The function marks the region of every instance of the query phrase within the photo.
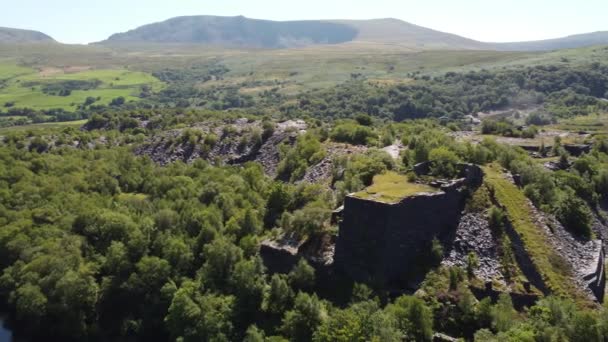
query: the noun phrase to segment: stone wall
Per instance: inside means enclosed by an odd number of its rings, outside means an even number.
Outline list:
[[[299,249],[302,244],[302,242],[283,239],[279,240],[267,240],[262,242],[260,248],[260,255],[266,267],[271,274],[278,273],[289,273],[297,263],[300,257],[298,254]]]
[[[588,153],[592,150],[592,145],[590,144],[564,144],[563,146],[566,151],[573,156],[578,157],[582,155],[583,154]]]
[[[481,169],[473,165],[462,165],[461,179],[442,185],[440,192],[420,194],[404,198],[400,202],[391,204],[357,198],[353,196],[347,196],[345,200],[343,214],[336,246],[335,267],[344,272],[356,281],[395,286],[405,286],[419,268],[428,257],[432,240],[436,238],[442,241],[446,241],[453,237],[461,215],[469,189],[480,184],[483,177]]]
[[[321,234],[312,236],[303,241],[291,239],[285,237],[275,240],[266,240],[261,243],[260,248],[260,255],[267,269],[270,274],[279,273],[285,274],[290,272],[299,261],[300,259],[304,259],[319,272],[328,272],[328,269],[332,267],[333,263],[335,243],[335,237],[329,234]]]
[[[589,270],[589,274],[582,278],[586,281],[589,289],[600,303],[603,303],[604,300],[606,281],[604,262],[605,262],[605,254],[602,245],[601,241],[598,241],[599,248],[594,251],[597,253],[596,259],[597,259],[596,265]]]
[[[480,288],[472,286],[471,285],[470,289],[474,296],[479,300],[486,298],[490,298],[495,304],[498,300],[500,295],[505,293],[510,296],[514,306],[517,310],[521,310],[526,307],[530,307],[534,306],[539,299],[538,295],[531,293],[504,292],[493,289],[491,286],[487,286],[484,288]]]

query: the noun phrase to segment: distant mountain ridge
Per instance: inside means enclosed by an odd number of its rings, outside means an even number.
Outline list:
[[[573,35],[561,38],[543,40],[522,42],[498,43],[492,43],[497,50],[512,51],[541,51],[562,49],[577,48],[598,45],[608,45],[608,31],[599,31],[597,32]]]
[[[353,42],[366,42],[397,45],[420,49],[451,49],[515,51],[543,51],[570,48],[577,48],[595,45],[608,45],[608,31],[574,35],[562,38],[525,42],[497,43],[482,42],[456,35],[427,28],[396,19],[342,20],[276,21],[246,18],[242,16],[232,17],[208,16],[188,16],[173,18],[165,21],[146,25],[124,33],[114,34],[101,44],[130,43],[167,43],[200,44],[224,47],[245,48],[291,48],[311,45],[338,44]]]
[[[388,18],[383,19],[357,20],[333,20],[332,22],[343,24],[357,29],[357,35],[353,41],[385,43],[405,45],[415,47],[444,48],[473,49],[482,49],[486,48],[484,43],[456,35],[427,28],[413,24],[398,19]]]
[[[341,20],[271,21],[241,17],[191,16],[173,18],[163,22],[146,25],[124,33],[115,34],[102,43],[106,44],[127,42],[134,43],[173,43],[204,44],[230,47],[253,48],[285,48],[324,44],[336,44],[360,41],[400,44],[415,47],[464,49],[482,49],[484,44],[473,40],[411,24],[397,19]]]
[[[27,43],[50,42],[55,42],[55,40],[49,36],[41,32],[31,30],[27,30],[11,28],[0,27],[0,43]]]
[[[191,16],[187,17],[176,17],[163,22],[146,25],[125,33],[114,34],[105,42],[130,42],[203,44],[232,47],[253,48],[284,48],[320,44],[336,44],[350,41],[356,36],[357,32],[354,28],[341,24],[322,21],[289,21],[283,22],[245,18],[241,16],[233,17],[201,16]]]

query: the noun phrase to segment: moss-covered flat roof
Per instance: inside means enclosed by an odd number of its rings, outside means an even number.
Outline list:
[[[361,191],[352,195],[357,198],[373,200],[390,203],[395,203],[406,197],[421,193],[438,192],[439,190],[433,187],[427,185],[409,182],[407,177],[394,172],[388,172],[374,177],[372,185]]]

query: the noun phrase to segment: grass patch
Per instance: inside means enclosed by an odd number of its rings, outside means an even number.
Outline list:
[[[6,65],[0,65],[0,79],[5,75],[12,75],[4,88],[0,89],[0,105],[9,102],[14,102],[14,107],[26,107],[40,110],[56,108],[61,108],[69,111],[73,111],[89,97],[100,98],[95,104],[109,104],[112,99],[123,96],[127,101],[137,101],[143,85],[150,86],[153,91],[162,89],[163,83],[148,73],[124,70],[93,70],[71,73],[66,73],[61,70],[59,72],[46,75],[35,70]],[[42,89],[46,86],[67,81],[97,81],[101,82],[97,88],[86,90],[73,90],[69,96],[60,96],[45,94]],[[33,86],[23,86],[27,84],[33,84]]]
[[[29,68],[18,66],[14,64],[8,63],[0,63],[0,80],[13,78],[18,76],[23,75],[29,74],[35,72],[35,70]]]
[[[429,192],[438,192],[439,190],[430,186],[416,183],[409,182],[406,176],[398,174],[394,172],[388,172],[383,174],[374,176],[373,184],[369,187],[359,192],[354,194],[355,197],[363,199],[368,199],[390,203],[395,203],[404,198],[410,196],[420,193]]]
[[[576,132],[583,131],[595,134],[604,133],[608,132],[608,113],[598,113],[585,116],[576,116],[571,118],[560,120],[560,122],[553,126],[559,129],[572,132]]]
[[[569,297],[580,303],[585,303],[589,301],[572,283],[571,272],[562,257],[554,251],[549,242],[546,233],[537,226],[533,220],[533,214],[531,205],[522,191],[510,181],[506,179],[497,165],[484,167],[486,183],[493,191],[495,198],[504,208],[508,218],[515,230],[522,240],[526,251],[541,275],[546,286],[550,292],[556,295]]]
[[[0,128],[0,134],[4,133],[5,134],[9,132],[35,130],[42,129],[46,130],[56,128],[60,128],[71,127],[78,128],[84,125],[88,120],[83,120],[63,122],[55,122],[32,124],[27,125],[13,126]]]

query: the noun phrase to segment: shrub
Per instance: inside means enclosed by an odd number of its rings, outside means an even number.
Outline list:
[[[315,269],[311,266],[310,266],[306,260],[302,258],[294,267],[289,274],[289,281],[293,288],[298,289],[306,290],[312,288],[315,283]]]
[[[301,237],[313,235],[322,232],[325,226],[325,224],[329,219],[332,212],[324,208],[320,208],[311,206],[308,206],[300,210],[294,212],[291,222],[291,226],[292,232]]]
[[[372,144],[372,141],[378,137],[376,135],[370,127],[360,125],[351,123],[344,123],[336,126],[332,131],[331,135],[331,139],[338,142],[348,143],[358,145],[363,145]]]
[[[467,264],[466,268],[467,270],[467,274],[470,280],[471,279],[475,277],[474,272],[479,266],[479,259],[475,253],[475,252],[471,251],[467,256]]]
[[[431,174],[437,176],[452,178],[456,176],[457,172],[457,163],[460,161],[456,154],[445,147],[440,147],[434,149],[430,151],[429,156],[429,161],[432,163],[431,168]]]
[[[355,118],[355,119],[359,125],[368,126],[372,126],[373,122],[371,117],[369,115],[365,114],[358,114]]]
[[[400,296],[394,303],[389,305],[386,309],[389,314],[396,318],[399,328],[406,333],[406,335],[416,341],[431,341],[433,334],[433,319],[432,312],[427,306],[423,300],[412,296]]]
[[[516,312],[513,306],[511,298],[508,294],[504,293],[500,295],[497,303],[494,307],[492,311],[492,325],[494,329],[500,332],[506,331],[510,329],[515,324],[516,320]]]
[[[559,221],[569,230],[575,234],[588,239],[591,238],[591,213],[584,201],[577,197],[572,192],[563,198],[555,207],[554,212]]]
[[[430,250],[431,261],[432,265],[439,265],[443,259],[444,255],[444,250],[443,246],[440,241],[436,238],[434,238],[431,243],[431,252]]]
[[[492,206],[489,211],[488,217],[488,221],[489,225],[493,232],[500,234],[504,231],[506,216],[504,210],[495,206]]]
[[[526,119],[526,123],[527,125],[531,125],[542,126],[551,124],[555,121],[554,120],[549,114],[534,112],[529,115]]]

